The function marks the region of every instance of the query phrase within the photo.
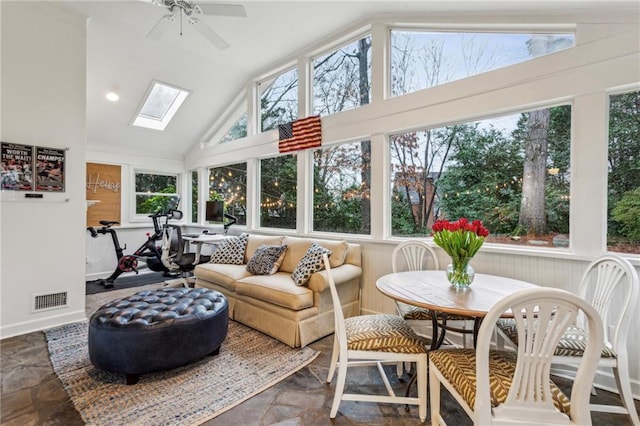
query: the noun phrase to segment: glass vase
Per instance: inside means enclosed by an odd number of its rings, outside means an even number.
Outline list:
[[[446,272],[448,281],[457,289],[467,289],[473,281],[475,272],[469,263],[472,258],[456,259],[451,258],[451,263],[447,267]]]

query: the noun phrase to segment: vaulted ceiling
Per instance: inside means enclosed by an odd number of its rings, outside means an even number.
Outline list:
[[[231,47],[219,50],[185,22],[180,36],[180,21],[173,22],[162,38],[157,41],[145,37],[167,10],[152,4],[150,0],[132,1],[63,1],[55,4],[60,7],[70,8],[88,18],[87,43],[87,114],[88,148],[98,151],[111,151],[179,159],[200,142],[215,121],[251,78],[255,78],[277,62],[349,26],[378,15],[411,16],[449,13],[490,13],[498,11],[511,11],[516,16],[528,10],[569,11],[587,6],[612,7],[610,2],[588,2],[547,0],[529,1],[457,1],[267,1],[255,0],[242,2],[201,0],[201,3],[226,3],[243,4],[247,17],[204,16],[200,19],[227,41]],[[192,92],[169,126],[162,132],[129,125],[153,79],[179,86]],[[121,99],[115,103],[104,99],[108,91],[117,91]]]

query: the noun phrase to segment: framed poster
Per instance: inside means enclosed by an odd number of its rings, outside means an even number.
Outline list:
[[[1,190],[7,190],[31,191],[34,189],[33,182],[33,146],[22,145],[3,142],[1,144],[1,160],[2,164],[1,175]]]
[[[64,192],[65,188],[65,149],[61,149],[41,147],[35,147],[36,165],[36,191]]]

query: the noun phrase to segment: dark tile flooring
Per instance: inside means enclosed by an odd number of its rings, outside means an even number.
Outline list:
[[[283,426],[304,425],[420,425],[416,406],[407,412],[402,405],[350,402],[342,402],[336,419],[332,421],[329,415],[336,379],[328,386],[325,382],[334,338],[330,336],[311,344],[312,348],[321,351],[320,356],[308,366],[281,382],[204,424],[209,425],[279,425]],[[43,332],[34,332],[0,341],[1,364],[0,369],[2,382],[0,408],[2,426],[48,425],[81,426],[83,422],[53,371],[48,355],[45,338]],[[348,374],[347,382],[351,391],[379,392],[384,389],[375,369],[361,369],[357,372]],[[443,390],[443,403],[446,421],[451,425],[467,425],[471,423],[468,418]],[[593,424],[598,426],[631,424],[626,416],[617,414],[592,413]],[[618,403],[617,395],[599,390],[594,402],[600,403]],[[402,393],[404,385],[395,377],[394,370],[390,368],[392,384]],[[559,385],[566,389],[567,381],[560,380]],[[640,401],[636,401],[636,407],[640,409]]]

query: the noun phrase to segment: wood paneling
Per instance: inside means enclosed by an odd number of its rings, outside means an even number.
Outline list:
[[[86,163],[86,201],[99,201],[87,207],[87,226],[99,226],[99,220],[106,220],[120,222],[121,202],[121,166],[92,163]]]

